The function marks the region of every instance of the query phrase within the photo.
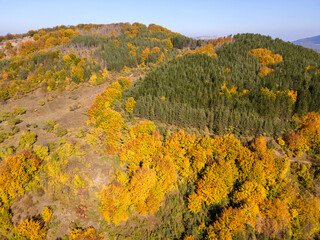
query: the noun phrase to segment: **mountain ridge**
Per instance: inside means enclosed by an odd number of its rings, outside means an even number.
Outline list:
[[[307,48],[310,48],[318,52],[320,52],[320,35],[315,36],[311,37],[296,40],[291,43],[293,43],[297,45],[300,45]]]

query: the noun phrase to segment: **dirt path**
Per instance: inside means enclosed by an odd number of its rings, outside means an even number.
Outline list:
[[[319,165],[319,164],[313,161],[311,161],[313,160],[307,157],[309,156],[305,153],[304,153],[299,157],[292,157],[288,158],[290,163],[297,162],[305,164],[318,165]],[[285,156],[285,155],[276,150],[274,150],[275,156],[277,157],[284,158]]]
[[[40,89],[37,90],[27,95],[20,99],[11,99],[7,101],[7,103],[0,105],[0,111],[7,110],[12,111],[16,105],[17,106],[26,110],[26,114],[18,117],[26,124],[30,124],[34,123],[41,124],[50,119],[54,120],[67,129],[82,126],[88,119],[86,114],[93,101],[97,95],[103,92],[109,83],[103,83],[105,84],[90,87],[90,86],[83,85],[71,92],[60,92],[56,91],[52,92],[46,92]],[[46,105],[40,106],[39,101],[44,101]],[[49,95],[54,97],[52,101],[48,101]],[[77,105],[79,108],[73,111],[69,110],[72,108],[76,108]]]

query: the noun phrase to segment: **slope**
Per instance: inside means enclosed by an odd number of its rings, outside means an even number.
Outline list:
[[[320,107],[319,102],[315,100],[320,98],[319,72],[320,58],[318,53],[277,39],[273,40],[269,37],[257,35],[246,34],[244,35],[235,35],[233,43],[226,44],[216,49],[216,56],[209,56],[205,54],[190,53],[167,62],[151,70],[142,81],[138,83],[127,95],[136,98],[137,104],[135,114],[142,117],[182,126],[191,126],[212,131],[217,134],[230,132],[238,135],[259,135],[263,133],[275,135],[286,129],[292,128],[291,117],[296,114],[301,115],[311,111],[318,111]]]
[[[297,40],[292,42],[294,43],[294,44],[303,46],[304,47],[312,49],[318,52],[320,52],[320,35],[312,37]]]

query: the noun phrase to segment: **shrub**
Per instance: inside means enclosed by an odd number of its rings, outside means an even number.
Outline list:
[[[37,136],[36,134],[29,131],[25,131],[27,132],[25,134],[20,136],[19,139],[19,147],[22,148],[32,148],[33,144],[37,141]]]
[[[40,106],[44,106],[45,105],[45,101],[43,100],[39,100],[38,103]]]
[[[48,132],[53,132],[54,130],[54,126],[55,128],[56,122],[53,120],[47,120],[45,126],[44,125],[43,129]]]
[[[56,136],[59,137],[65,136],[68,132],[65,128],[61,127],[58,123],[54,128]]]
[[[46,222],[46,223],[50,221],[53,213],[52,209],[48,207],[47,207],[42,211],[41,216],[44,222]]]
[[[10,126],[14,126],[22,122],[22,120],[14,117],[11,117],[7,120],[7,124]]]
[[[15,116],[20,115],[22,115],[26,113],[26,110],[24,108],[20,108],[16,106],[15,105],[13,113]]]

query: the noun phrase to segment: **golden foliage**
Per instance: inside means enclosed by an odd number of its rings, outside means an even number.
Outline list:
[[[224,71],[224,73],[228,73],[232,71],[231,70],[230,68],[225,68]]]
[[[20,223],[12,232],[10,236],[10,239],[23,239],[38,240],[42,240],[46,239],[47,230],[46,228],[41,226],[41,223],[32,219],[26,219],[26,220]]]
[[[192,51],[188,51],[189,54],[193,54],[195,53],[202,54],[206,54],[211,57],[217,57],[217,54],[215,52],[215,47],[211,43],[206,45],[205,46],[199,47]]]
[[[310,148],[318,148],[318,152],[320,152],[320,126],[320,113],[311,112],[304,116],[301,120],[300,134],[306,139]]]
[[[44,208],[44,209],[41,214],[41,216],[44,222],[50,222],[53,212],[51,208],[48,207]]]
[[[125,104],[125,109],[127,113],[132,113],[134,109],[136,102],[133,97],[130,97]]]
[[[279,91],[273,92],[273,90],[269,90],[266,86],[265,88],[261,88],[261,90],[260,90],[262,94],[267,96],[271,98],[275,101],[279,96],[285,96],[289,98],[292,102],[294,104],[296,102],[297,98],[297,91],[291,90]]]
[[[129,184],[128,183],[128,188],[130,192],[130,197],[137,210],[140,214],[144,214],[147,213],[147,207],[146,203],[151,190],[155,187],[157,181],[155,172],[152,169],[148,168],[144,168],[142,167],[135,172],[132,177]]]
[[[77,228],[72,230],[69,236],[69,239],[72,240],[102,240],[104,239],[102,234],[98,234],[94,228],[90,227],[91,228],[83,229]]]
[[[183,177],[188,177],[192,173],[189,159],[188,159],[187,155],[189,152],[196,139],[195,137],[185,133],[182,129],[180,131],[176,133],[171,135],[169,139],[166,142],[164,146],[165,147],[164,152],[171,158],[174,163],[179,174]]]
[[[27,151],[19,154],[19,155],[12,157],[7,157],[4,161],[0,166],[0,203],[10,207],[12,200],[19,196],[24,195],[25,191],[29,190],[29,184],[38,169],[40,164],[40,160],[34,155]]]
[[[293,228],[293,234],[292,234],[295,239],[314,239],[315,235],[320,231],[320,198],[312,196],[307,197],[302,195],[297,199],[293,202],[293,206],[290,210],[291,216],[291,223]]]
[[[263,68],[262,66],[259,70],[258,75],[262,77],[266,76],[271,73],[274,72],[274,69],[269,68],[265,66]]]
[[[141,55],[142,62],[145,62],[148,57],[150,53],[150,49],[148,47],[144,50],[143,51]]]
[[[280,146],[284,146],[285,144],[285,142],[282,137],[278,137],[280,138],[277,138],[277,141]]]
[[[300,119],[300,126],[298,131],[288,133],[285,139],[289,149],[294,152],[296,156],[299,156],[310,149],[316,153],[320,153],[320,114],[318,113],[310,112],[305,116]]]
[[[153,158],[154,170],[156,172],[157,178],[157,185],[164,194],[170,192],[174,187],[174,185],[177,179],[177,175],[176,168],[173,162],[169,156],[158,155]]]
[[[309,147],[306,139],[298,132],[290,132],[286,137],[286,142],[288,145],[289,150],[290,150],[295,153],[295,155],[299,157],[303,153],[308,150],[309,150]]]
[[[227,87],[226,83],[223,83],[223,85],[221,87],[220,95],[222,95],[226,94],[228,96],[232,96],[238,93],[237,91],[238,87],[237,87],[233,85],[232,85],[230,89]]]
[[[275,199],[273,200],[267,200],[262,204],[260,205],[260,209],[262,217],[261,225],[258,231],[260,230],[262,232],[274,238],[284,236],[286,230],[290,228],[290,217],[289,206],[284,202],[283,202],[279,199]]]
[[[158,47],[154,47],[153,49],[152,47],[151,53],[160,53],[160,48]]]
[[[184,240],[194,240],[194,237],[190,235],[186,235],[183,239]]]
[[[22,42],[19,47],[18,50],[21,55],[26,55],[30,53],[34,52],[38,50],[35,42],[31,40],[27,40],[27,41]]]
[[[116,224],[120,223],[122,221],[126,221],[129,217],[129,207],[131,204],[130,194],[125,186],[120,184],[110,184],[106,189],[102,191],[101,197],[102,211],[103,216],[106,221],[115,223]]]
[[[238,233],[242,232],[246,232],[246,224],[247,220],[245,215],[243,211],[240,209],[238,209],[230,207],[230,208],[223,210],[222,214],[220,215],[218,219],[213,225],[209,227],[207,239],[211,239],[232,240],[234,236]]]
[[[241,204],[251,203],[253,202],[257,204],[263,202],[267,195],[266,189],[261,185],[255,182],[247,181],[245,181],[233,195],[232,199],[234,203]]]
[[[278,54],[273,54],[272,51],[271,51],[267,49],[259,48],[257,49],[253,49],[248,52],[249,55],[251,55],[259,57],[260,61],[261,64],[266,66],[270,65],[274,65],[274,64],[282,62],[283,60],[282,56]]]
[[[199,198],[200,198],[208,204],[217,204],[224,200],[230,192],[233,186],[234,178],[232,168],[230,161],[226,161],[228,162],[214,163],[209,167],[207,167],[205,172],[201,179],[197,183],[197,193]]]
[[[155,129],[153,122],[144,121],[132,127],[129,132],[126,143],[122,147],[121,151],[119,152],[119,156],[121,161],[129,163],[131,168],[130,174],[139,168],[139,166],[149,167],[153,157],[161,150],[161,138],[159,134],[153,130]]]
[[[188,206],[189,210],[193,213],[199,213],[201,209],[203,201],[196,193],[192,193],[188,198]]]

